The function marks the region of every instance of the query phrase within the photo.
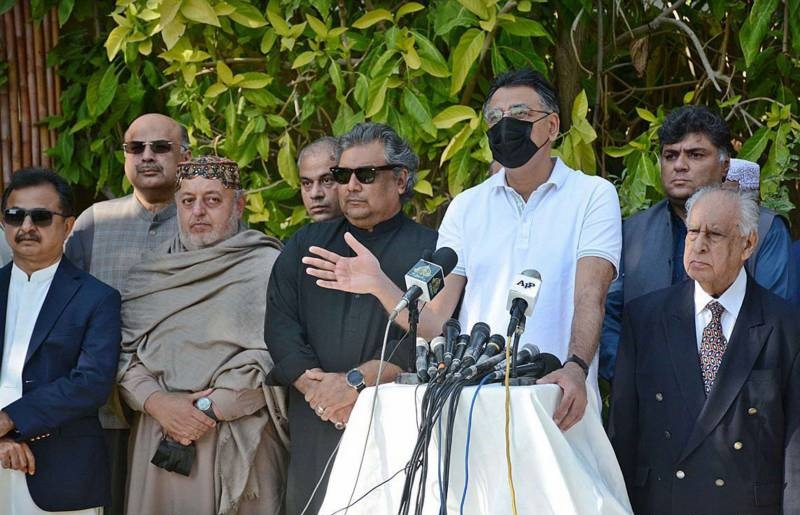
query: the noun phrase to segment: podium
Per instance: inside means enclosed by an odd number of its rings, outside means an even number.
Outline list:
[[[511,457],[518,515],[620,515],[632,513],[623,478],[610,443],[603,429],[596,397],[589,394],[587,411],[582,420],[566,432],[562,432],[551,419],[561,396],[561,389],[556,384],[511,387]],[[388,384],[380,386],[362,470],[353,497],[353,502],[380,483],[394,477],[348,509],[347,514],[387,515],[397,513],[406,476],[403,470],[411,456],[418,432],[419,407],[425,386]],[[499,383],[482,386],[476,400],[472,420],[469,456],[469,478],[463,513],[471,515],[512,514],[511,497],[507,476],[504,430],[505,390]],[[324,502],[319,515],[330,515],[347,506],[355,481],[367,431],[375,388],[371,387],[361,393],[352,413],[333,466]],[[455,419],[451,455],[449,490],[446,501],[448,514],[459,514],[465,475],[465,446],[470,405],[477,386],[463,388]],[[437,470],[439,451],[438,431],[434,430],[429,450],[429,471],[427,476],[424,514],[438,514],[441,501]]]

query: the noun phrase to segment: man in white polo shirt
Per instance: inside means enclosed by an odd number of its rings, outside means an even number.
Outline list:
[[[559,384],[565,392],[553,418],[562,430],[567,430],[582,418],[587,404],[587,383],[597,397],[597,348],[603,319],[605,295],[618,267],[621,248],[621,217],[617,193],[608,181],[570,169],[561,159],[551,157],[551,148],[559,132],[558,101],[554,89],[542,75],[529,69],[504,73],[492,82],[484,110],[493,157],[504,167],[485,182],[458,195],[451,203],[439,230],[438,247],[447,246],[456,251],[459,261],[441,293],[421,312],[418,333],[426,339],[440,333],[443,322],[453,313],[463,292],[459,321],[465,333],[478,321],[487,322],[494,332],[504,333],[510,319],[505,302],[513,278],[525,269],[536,269],[543,280],[535,310],[528,321],[520,344],[530,342],[564,360],[566,365],[538,382]],[[390,311],[403,293],[387,279],[376,259],[357,243],[353,245],[355,257],[334,256],[322,272],[309,272],[325,280],[326,286],[356,293],[371,293]],[[400,315],[398,323],[407,324],[406,314]]]

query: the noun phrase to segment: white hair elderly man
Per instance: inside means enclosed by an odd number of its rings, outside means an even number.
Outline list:
[[[687,203],[687,235],[685,239],[684,265],[691,280],[638,298],[626,306],[611,405],[610,432],[635,512],[656,515],[679,513],[742,513],[777,514],[797,512],[800,501],[800,319],[793,305],[758,285],[743,266],[756,247],[759,209],[752,196],[716,185],[700,189]]]

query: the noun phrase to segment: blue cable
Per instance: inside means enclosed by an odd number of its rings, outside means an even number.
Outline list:
[[[473,412],[475,403],[479,392],[481,388],[488,380],[491,374],[487,374],[481,381],[476,389],[471,402],[468,420],[465,453],[465,473],[464,486],[460,506],[460,514],[463,515],[469,479],[469,455],[471,432]]]

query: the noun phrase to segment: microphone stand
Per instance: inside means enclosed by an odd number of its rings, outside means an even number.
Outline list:
[[[416,342],[417,334],[417,327],[419,320],[419,314],[418,300],[414,300],[408,304],[407,311],[408,309],[408,336],[412,342]]]
[[[517,357],[519,342],[522,335],[525,329],[525,324],[526,318],[524,312],[520,318],[517,324],[513,333],[513,344],[511,358],[511,377],[516,379],[517,375]]]

